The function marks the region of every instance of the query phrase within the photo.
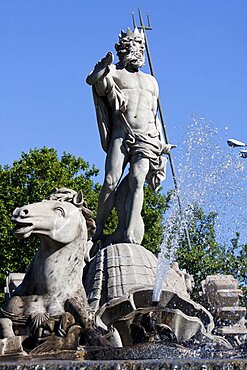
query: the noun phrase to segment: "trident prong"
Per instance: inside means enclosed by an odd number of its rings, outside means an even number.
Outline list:
[[[152,28],[149,15],[147,13],[146,17],[147,15],[148,26],[151,30]]]
[[[149,15],[148,14],[146,15],[147,19],[147,23],[148,25],[146,26],[144,25],[141,14],[140,8],[138,8],[139,17],[140,21],[140,25],[138,26],[137,26],[135,18],[135,15],[133,11],[132,14],[132,18],[134,30],[136,28],[138,28],[140,31],[141,29],[146,31],[147,30],[152,30],[152,28]]]
[[[138,12],[140,21],[140,25],[138,27],[136,24],[134,13],[135,12],[132,12],[132,16],[133,24],[134,28],[138,28],[140,31],[141,29],[146,31],[147,30],[152,30],[151,24],[150,22],[150,18],[148,14],[146,15],[147,17],[147,24],[149,25],[145,26],[142,18],[142,17],[140,8],[138,6]]]
[[[134,12],[132,12],[132,16],[133,26],[134,29],[138,27],[137,26],[136,24]]]

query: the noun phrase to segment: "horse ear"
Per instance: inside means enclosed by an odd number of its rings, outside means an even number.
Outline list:
[[[79,206],[83,204],[84,202],[84,200],[83,195],[81,189],[78,193],[73,196],[73,204],[77,206]]]

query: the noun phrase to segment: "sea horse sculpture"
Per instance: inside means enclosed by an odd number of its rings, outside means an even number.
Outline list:
[[[91,212],[87,207],[81,191],[77,193],[69,188],[56,189],[47,199],[37,203],[27,205],[14,210],[12,219],[15,224],[14,234],[20,238],[27,238],[34,233],[40,240],[40,246],[29,267],[22,283],[0,310],[0,334],[2,338],[14,337],[16,331],[19,335],[27,335],[32,337],[35,344],[42,342],[44,337],[48,337],[52,334],[61,337],[66,337],[70,332],[73,344],[69,339],[62,341],[57,340],[60,346],[67,343],[67,348],[77,347],[80,331],[84,332],[85,341],[95,345],[100,336],[94,329],[85,291],[82,282],[83,269],[85,264],[84,259],[87,250],[88,240],[93,234],[95,227]],[[48,347],[42,344],[38,348]]]

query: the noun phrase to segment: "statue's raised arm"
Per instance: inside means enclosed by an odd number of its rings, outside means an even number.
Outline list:
[[[88,76],[86,80],[86,81],[89,85],[93,85],[100,81],[104,82],[103,81],[105,76],[109,73],[110,69],[109,67],[112,63],[114,58],[112,53],[110,52],[108,52],[105,57],[100,60],[95,66],[93,70]]]

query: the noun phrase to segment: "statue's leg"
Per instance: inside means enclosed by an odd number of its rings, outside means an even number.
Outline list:
[[[109,147],[107,154],[105,168],[105,177],[103,185],[99,196],[97,216],[96,219],[96,232],[93,239],[95,240],[100,239],[103,233],[103,229],[106,221],[109,215],[115,204],[115,190],[121,178],[123,172],[128,160],[128,154],[126,149],[123,143],[123,138],[119,137],[114,139],[113,139]]]
[[[143,204],[144,190],[144,185],[147,174],[149,170],[149,159],[138,156],[132,156],[131,163],[129,175],[129,183],[130,191],[127,198],[126,207],[127,216],[126,223],[126,242],[132,243],[136,243],[135,236],[135,228],[138,227],[137,221],[141,216],[141,212]]]

